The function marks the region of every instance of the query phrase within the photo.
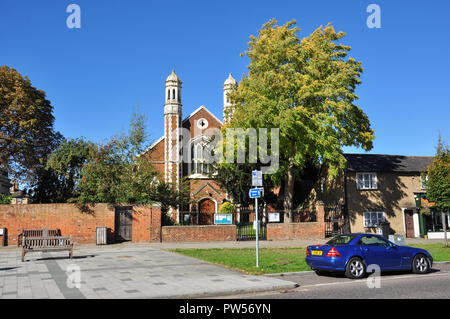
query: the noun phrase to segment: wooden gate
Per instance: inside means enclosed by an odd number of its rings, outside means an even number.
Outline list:
[[[132,241],[132,207],[116,207],[115,212],[115,236],[117,241]]]

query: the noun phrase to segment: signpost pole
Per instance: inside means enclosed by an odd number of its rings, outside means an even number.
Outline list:
[[[256,227],[254,227],[256,231],[256,267],[259,268],[259,226],[258,205],[258,198],[262,196],[263,190],[263,188],[254,188],[250,190],[250,198],[255,198],[255,210],[256,220],[254,223],[256,222]],[[263,185],[263,178],[262,171],[252,171],[252,186],[255,187],[262,187]],[[251,191],[253,190],[254,192]]]
[[[255,202],[256,220],[256,258],[256,267],[259,268],[259,226],[258,209],[258,198],[255,198]]]

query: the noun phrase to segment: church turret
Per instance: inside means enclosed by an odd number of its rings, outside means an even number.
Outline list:
[[[233,110],[229,108],[233,107],[232,106],[232,104],[228,95],[230,93],[237,87],[237,82],[233,77],[231,73],[230,73],[223,86],[223,119],[226,124],[229,120],[229,113],[227,117],[227,112],[231,112],[232,114]]]
[[[172,72],[167,78],[165,82],[165,93],[164,116],[165,153],[165,181],[169,183],[173,183],[178,189],[181,177],[180,152],[180,142],[178,137],[180,132],[182,117],[182,112],[181,93],[182,83],[178,76],[175,73],[173,69]]]

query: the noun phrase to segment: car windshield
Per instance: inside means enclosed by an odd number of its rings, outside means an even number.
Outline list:
[[[341,235],[332,239],[325,244],[329,245],[346,245],[356,237],[356,235]]]

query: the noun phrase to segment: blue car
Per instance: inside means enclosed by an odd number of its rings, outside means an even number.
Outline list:
[[[365,277],[368,265],[378,265],[381,271],[409,270],[418,274],[423,274],[429,272],[433,263],[433,259],[430,253],[426,250],[410,247],[397,245],[376,234],[347,234],[337,236],[329,241],[324,245],[314,245],[306,247],[306,263],[319,275],[329,272],[344,272],[347,277],[353,279],[359,279]]]

